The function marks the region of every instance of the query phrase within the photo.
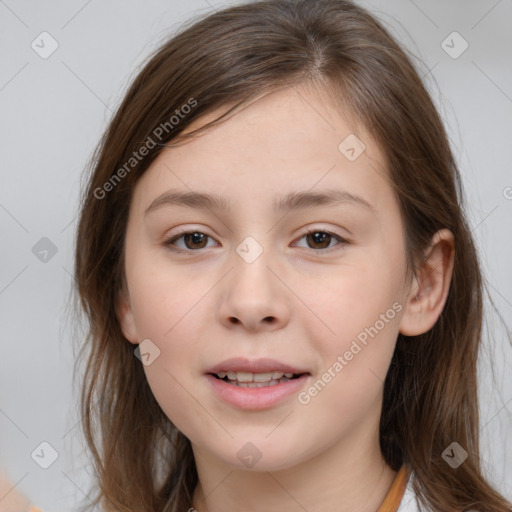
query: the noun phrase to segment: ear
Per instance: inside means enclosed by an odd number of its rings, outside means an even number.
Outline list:
[[[444,307],[448,295],[453,268],[455,247],[453,234],[446,228],[435,233],[429,246],[425,252],[425,256],[423,262],[412,280],[406,301],[404,314],[401,319],[399,333],[408,336],[415,336],[425,333],[434,326]]]
[[[139,339],[135,325],[129,295],[124,285],[123,288],[119,293],[116,302],[116,314],[123,334],[130,343],[137,344],[139,343]]]

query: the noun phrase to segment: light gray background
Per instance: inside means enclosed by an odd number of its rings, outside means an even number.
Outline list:
[[[77,424],[77,390],[73,388],[72,328],[65,317],[73,266],[72,250],[81,173],[137,66],[159,42],[193,14],[221,8],[229,3],[211,0],[150,0],[143,1],[55,0],[43,2],[0,0],[0,121],[1,161],[0,218],[2,239],[0,261],[1,354],[0,359],[0,459],[18,489],[28,494],[36,504],[48,512],[69,511],[87,492],[89,479]],[[376,13],[409,50],[424,62],[421,68],[446,122],[463,175],[470,206],[469,216],[481,253],[492,296],[510,331],[512,324],[512,187],[512,84],[511,54],[512,42],[512,4],[510,0],[423,1],[419,0],[374,0],[360,2]],[[486,344],[482,361],[482,444],[484,462],[493,481],[504,494],[512,499],[512,404],[511,349],[495,315],[488,316],[493,348]],[[41,469],[29,455],[44,440],[55,448],[60,456],[48,470]],[[60,46],[48,59],[42,59],[30,46],[43,30],[49,32]],[[455,60],[440,45],[455,30],[470,44],[467,50]],[[59,251],[44,264],[31,251],[40,238],[49,237]],[[490,368],[491,359],[496,366],[493,385]],[[458,50],[462,41],[447,42]]]

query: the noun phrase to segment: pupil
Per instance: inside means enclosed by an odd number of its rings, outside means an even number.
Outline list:
[[[311,233],[307,235],[308,243],[310,245],[316,246],[315,248],[324,248],[328,247],[330,243],[331,237],[328,233],[320,232],[314,232],[316,233]]]

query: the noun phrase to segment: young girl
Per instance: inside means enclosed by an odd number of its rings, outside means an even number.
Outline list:
[[[441,120],[409,59],[377,21],[363,9],[345,0],[268,0],[224,9],[186,28],[160,48],[136,78],[102,140],[82,203],[76,248],[76,287],[90,327],[82,409],[86,439],[92,452],[98,485],[96,501],[106,511],[333,511],[511,511],[511,505],[484,480],[479,459],[476,366],[482,324],[482,281],[475,249],[462,208],[460,179]]]

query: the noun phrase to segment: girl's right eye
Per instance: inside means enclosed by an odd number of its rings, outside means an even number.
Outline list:
[[[164,241],[164,245],[178,252],[186,252],[204,248],[207,247],[208,239],[214,240],[204,233],[197,231],[191,231],[189,232],[184,232],[177,235],[174,235],[170,238]]]

